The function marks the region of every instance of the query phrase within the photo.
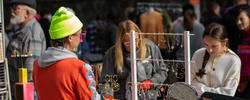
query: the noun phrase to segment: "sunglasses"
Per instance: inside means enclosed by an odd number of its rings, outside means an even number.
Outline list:
[[[80,35],[81,42],[82,40],[83,42],[86,38],[86,33],[87,33],[84,29]]]

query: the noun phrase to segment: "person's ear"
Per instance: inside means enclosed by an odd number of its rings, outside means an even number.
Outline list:
[[[69,42],[73,41],[73,40],[72,36],[68,36],[67,41]]]
[[[225,38],[225,46],[227,46],[228,40],[228,38]]]
[[[25,13],[26,12],[24,16],[26,20],[27,17],[28,19],[29,14],[30,16],[30,11],[27,9],[25,9]]]
[[[225,42],[228,42],[228,38],[225,38]]]

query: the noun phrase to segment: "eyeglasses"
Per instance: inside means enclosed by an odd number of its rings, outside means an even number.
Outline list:
[[[122,43],[126,46],[130,46],[130,41],[127,41]],[[137,42],[141,39],[138,38],[134,40],[136,41],[134,42]]]
[[[80,35],[80,40],[83,41],[85,40],[86,36],[86,31],[84,29]]]
[[[86,36],[86,31],[82,30],[83,31],[79,34],[80,33],[77,33],[72,36],[77,36],[79,38],[80,35],[80,40],[83,41],[85,40]]]

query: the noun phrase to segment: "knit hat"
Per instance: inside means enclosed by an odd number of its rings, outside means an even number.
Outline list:
[[[61,39],[71,35],[74,34],[81,29],[83,25],[82,23],[73,13],[69,11],[64,7],[60,7],[55,13],[52,17],[52,19],[50,27],[49,32],[51,39]]]
[[[10,1],[11,5],[16,4],[23,4],[28,6],[34,9],[36,9],[37,4],[36,6],[36,0],[12,0]]]

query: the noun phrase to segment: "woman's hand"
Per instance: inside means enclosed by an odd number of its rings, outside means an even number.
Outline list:
[[[239,93],[243,93],[245,90],[248,84],[248,81],[244,81],[246,82],[240,82],[238,88]]]

